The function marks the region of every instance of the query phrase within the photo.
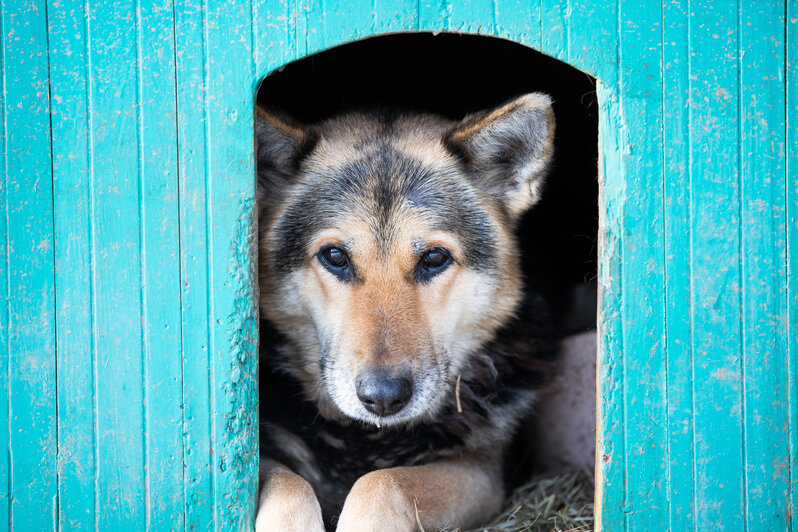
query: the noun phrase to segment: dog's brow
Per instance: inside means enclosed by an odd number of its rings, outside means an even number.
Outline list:
[[[427,244],[423,241],[419,239],[413,239],[411,243],[411,245],[413,249],[416,254],[420,254],[424,252],[427,248]]]

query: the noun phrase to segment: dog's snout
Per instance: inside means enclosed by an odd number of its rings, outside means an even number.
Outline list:
[[[358,398],[369,412],[381,416],[388,416],[398,412],[407,405],[411,398],[413,393],[411,380],[405,376],[392,376],[382,373],[366,373],[357,378],[356,385],[356,390]]]

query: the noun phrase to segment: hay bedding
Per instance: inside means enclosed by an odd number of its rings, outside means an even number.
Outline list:
[[[494,519],[490,524],[473,530],[473,532],[590,532],[593,528],[593,505],[594,485],[592,473],[585,469],[557,475],[538,475],[515,492],[505,511]],[[438,532],[457,532],[461,529],[449,529]]]

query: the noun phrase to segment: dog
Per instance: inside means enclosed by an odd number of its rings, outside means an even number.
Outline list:
[[[260,325],[260,489],[256,531],[403,531],[477,526],[502,508],[506,487],[508,452],[516,429],[532,409],[536,389],[550,377],[554,342],[546,300],[523,286],[519,249],[514,232],[521,216],[541,198],[552,153],[555,126],[551,99],[545,94],[531,93],[457,121],[430,114],[391,109],[371,109],[348,112],[313,125],[302,124],[274,109],[256,108],[255,126],[258,173]]]

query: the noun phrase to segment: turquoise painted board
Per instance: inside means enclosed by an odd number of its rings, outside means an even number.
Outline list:
[[[517,40],[597,77],[600,106],[600,300],[597,524],[603,530],[797,530],[798,475],[794,472],[798,442],[798,282],[795,275],[798,244],[798,10],[794,2],[731,0],[710,2],[484,0],[400,2],[181,0],[97,1],[3,0],[0,30],[3,147],[0,336],[0,522],[16,530],[71,529],[242,530],[250,527],[255,501],[257,460],[256,345],[253,209],[252,105],[258,82],[286,62],[359,38],[395,31],[462,31]]]
[[[691,281],[690,256],[683,251],[690,249],[691,237],[689,229],[691,217],[689,155],[690,144],[687,129],[689,123],[688,98],[690,54],[686,5],[668,4],[664,8],[663,35],[663,176],[664,230],[666,283],[664,293],[668,326],[665,342],[666,363],[667,409],[667,488],[669,496],[668,520],[673,530],[686,530],[693,528],[694,508],[694,464],[692,451],[694,443],[692,417],[693,399],[692,378],[692,357],[688,349],[691,337],[690,301]]]
[[[785,79],[786,87],[786,149],[786,200],[787,302],[786,326],[787,330],[787,359],[786,364],[788,379],[789,406],[788,410],[789,444],[790,496],[788,502],[788,522],[792,530],[798,530],[798,475],[796,471],[798,464],[798,266],[796,256],[798,252],[798,179],[794,176],[798,175],[798,4],[789,1],[786,11],[785,51],[787,55]]]
[[[706,73],[689,85],[690,119],[691,222],[688,230],[692,239],[689,251],[691,259],[691,342],[694,400],[693,410],[696,523],[699,528],[715,527],[725,519],[731,527],[742,529],[744,521],[742,411],[741,366],[742,330],[739,282],[741,276],[739,231],[722,230],[721,222],[735,228],[740,226],[739,166],[737,136],[739,124],[737,78],[737,10],[714,4],[699,13],[689,13],[691,67]],[[718,26],[718,31],[707,25],[711,21]],[[723,460],[711,459],[723,453]]]
[[[55,278],[57,311],[58,439],[58,523],[69,523],[74,530],[89,530],[94,528],[96,514],[95,453],[94,392],[96,384],[94,375],[95,339],[93,253],[93,213],[91,157],[88,129],[91,125],[89,111],[88,49],[85,45],[87,26],[77,15],[83,4],[68,3],[63,10],[48,9],[50,54],[51,72],[51,111],[53,163],[54,218],[55,241],[57,250]]]
[[[203,12],[196,3],[175,2],[175,51],[181,61],[176,63],[176,81],[182,89],[176,93],[178,166],[180,234],[181,319],[180,324],[183,389],[183,469],[184,529],[213,530],[215,469],[211,466],[214,449],[212,445],[211,366],[212,341],[210,320],[211,304],[208,296],[211,283],[207,262],[209,234],[208,170],[209,142],[207,119],[206,77],[204,47],[196,45],[203,42],[203,28],[207,25]]]
[[[202,9],[177,9],[170,1],[132,4],[67,2],[2,4],[3,107],[3,294],[0,361],[3,394],[0,522],[15,530],[69,529],[242,530],[249,528],[254,507],[256,475],[255,331],[254,282],[251,265],[253,174],[251,131],[251,51],[229,45],[241,39],[216,19],[212,30]],[[226,2],[217,16],[223,21],[239,18],[247,36],[252,25]],[[217,135],[250,140],[230,146],[194,135],[212,129]],[[209,69],[206,48],[230,50],[227,56],[215,55],[217,67]],[[217,82],[209,84],[210,76],[233,83],[238,93]],[[199,72],[198,94],[191,94],[191,79]],[[186,82],[178,92],[178,77]]]
[[[782,89],[785,78],[785,44],[782,39],[771,39],[770,35],[780,35],[786,23],[784,7],[779,1],[750,1],[742,4],[738,20],[740,56],[746,60],[741,64],[738,78],[740,124],[739,129],[741,245],[742,361],[745,517],[748,530],[777,529],[784,525],[790,513],[789,434],[788,381],[781,375],[788,363],[785,357],[790,336],[784,334],[786,322],[779,316],[787,316],[786,190],[790,179],[786,171],[785,152],[785,94]],[[788,176],[787,184],[773,176]]]
[[[161,407],[179,402],[182,398],[182,380],[181,337],[170,329],[179,325],[181,320],[180,273],[180,232],[173,229],[180,226],[177,144],[174,140],[176,135],[176,83],[174,34],[162,30],[174,26],[174,13],[170,0],[154,0],[139,2],[137,38],[141,44],[138,51],[137,77],[138,81],[138,142],[141,249],[142,276],[146,281],[142,287],[142,323],[145,430],[144,462],[145,472],[145,515],[147,526],[156,530],[178,529],[183,520],[184,499],[183,488],[183,416],[179,409]]]
[[[668,494],[662,483],[666,476],[666,463],[662,459],[666,446],[666,402],[664,337],[666,315],[664,306],[664,196],[662,174],[663,106],[661,48],[655,45],[662,32],[661,15],[651,3],[625,3],[620,8],[619,47],[621,75],[618,106],[622,117],[646,117],[638,120],[627,120],[621,169],[626,181],[623,203],[623,255],[621,296],[622,350],[619,354],[623,371],[624,404],[623,423],[624,485],[629,487],[622,506],[633,511],[627,523],[656,523],[668,510]]]
[[[97,475],[95,499],[95,522],[100,529],[121,529],[127,524],[136,529],[144,528],[146,522],[145,419],[142,318],[144,306],[143,295],[141,214],[140,193],[137,54],[138,18],[133,5],[110,0],[90,4],[87,16],[89,56],[89,98],[91,102],[89,142],[92,146],[92,224],[94,291],[95,450]],[[104,19],[103,14],[113,10],[119,15],[111,20]]]
[[[0,512],[8,523],[21,522],[32,530],[53,529],[56,519],[56,447],[57,443],[55,390],[56,386],[53,209],[49,114],[47,47],[47,24],[44,11],[29,3],[14,1],[4,5],[0,27],[0,42],[2,62],[3,146],[4,254],[1,274],[4,286],[3,339],[1,359],[5,419],[2,449],[6,454],[0,475],[7,487],[0,503]]]

